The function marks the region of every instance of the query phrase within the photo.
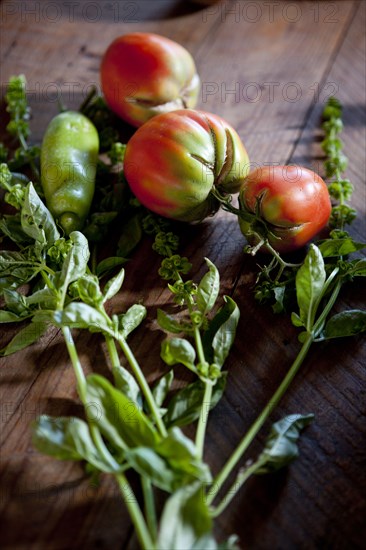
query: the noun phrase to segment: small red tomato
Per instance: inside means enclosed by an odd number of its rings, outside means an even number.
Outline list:
[[[215,187],[221,194],[238,192],[249,169],[249,161],[247,153],[237,133],[228,123],[218,116],[206,112],[187,109],[183,109],[159,115],[151,119],[137,130],[127,144],[124,160],[124,173],[132,191],[141,203],[152,211],[162,216],[182,221],[199,221],[216,211],[219,205],[211,192]]]
[[[268,239],[269,244],[277,251],[283,253],[295,250],[302,247],[318,233],[327,223],[331,210],[331,204],[328,189],[323,180],[317,174],[310,170],[299,166],[262,166],[251,172],[244,182],[239,195],[240,206],[244,213],[248,212],[257,215],[258,220],[249,221],[238,218],[241,230],[251,244],[256,244],[258,240],[257,234]]]
[[[200,87],[200,80],[192,57],[188,51],[179,44],[165,37],[156,34],[136,32],[124,35],[114,40],[104,54],[101,65],[101,79],[102,89],[108,106],[120,117],[137,128],[157,114],[183,108],[192,108],[196,105]]]

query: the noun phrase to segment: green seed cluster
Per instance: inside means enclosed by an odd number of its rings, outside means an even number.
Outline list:
[[[323,111],[323,122],[322,127],[325,133],[325,137],[321,144],[321,146],[326,156],[324,163],[325,175],[327,179],[334,178],[328,187],[331,197],[339,203],[332,208],[329,224],[330,228],[343,230],[345,225],[352,223],[356,216],[356,211],[346,203],[351,197],[353,190],[353,186],[349,179],[342,177],[342,173],[346,170],[348,163],[348,158],[342,153],[343,144],[339,136],[343,128],[342,115],[342,107],[339,101],[335,98],[331,97]]]

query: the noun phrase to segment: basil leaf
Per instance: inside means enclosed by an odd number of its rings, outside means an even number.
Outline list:
[[[91,438],[88,425],[81,419],[74,417],[65,417],[53,418],[46,415],[42,415],[33,424],[32,443],[40,452],[57,458],[61,460],[71,460],[75,461],[84,460],[88,462],[100,470],[106,472],[115,472],[100,456]]]
[[[285,417],[273,425],[265,444],[265,447],[258,459],[260,466],[254,473],[257,474],[264,474],[272,472],[285,466],[294,460],[299,454],[297,443],[300,433],[314,418],[313,414],[304,415],[294,414]]]
[[[161,519],[157,546],[161,550],[191,550],[198,547],[197,544],[212,531],[212,521],[204,493],[204,486],[198,482],[190,485],[183,487],[170,496],[166,502],[163,511]]]
[[[186,425],[191,423],[198,419],[201,413],[202,401],[204,397],[205,385],[201,380],[197,380],[177,392],[172,398],[169,403],[167,411],[164,417],[164,421],[167,427],[180,426]],[[225,389],[227,373],[223,372],[217,382],[213,387],[210,409],[214,408],[221,398]]]
[[[52,245],[60,236],[53,218],[51,214],[39,197],[34,188],[33,184],[30,182],[26,188],[25,193],[25,198],[21,213],[21,226],[24,233],[36,241],[48,246]]]
[[[146,310],[145,306],[138,304],[133,304],[127,311],[127,312],[118,316],[118,324],[124,338],[127,338],[128,335],[139,326],[146,316]]]
[[[228,296],[224,296],[225,305],[220,309],[211,321],[207,330],[204,334],[202,339],[206,357],[208,361],[222,367],[228,355],[235,338],[236,331],[240,316],[240,312],[238,307],[234,301]]]
[[[70,283],[82,277],[85,273],[90,255],[88,241],[82,233],[78,231],[75,231],[70,234],[70,238],[73,243],[73,245],[65,259],[62,267],[61,278],[62,287],[67,288]]]
[[[104,288],[104,296],[103,303],[107,301],[116,295],[119,291],[123,283],[125,272],[126,271],[122,268],[119,272],[118,274],[108,281]]]
[[[211,474],[208,465],[197,458],[197,450],[192,440],[185,436],[179,428],[174,427],[169,430],[168,436],[161,441],[158,448],[159,454],[167,460],[172,468],[183,473],[187,476],[196,478],[207,483],[211,481]]]
[[[62,311],[55,311],[53,317],[55,325],[59,327],[66,325],[72,328],[77,328],[86,329],[92,332],[104,332],[113,336],[113,329],[111,326],[108,318],[91,306],[80,302],[72,302],[66,306]]]
[[[86,380],[87,412],[90,421],[96,424],[114,447],[120,450],[125,451],[128,447],[132,448],[141,446],[155,448],[160,440],[157,432],[152,424],[144,413],[140,411],[136,404],[125,396],[124,394],[113,387],[106,379],[101,376],[92,374],[88,376]]]
[[[81,277],[73,284],[72,289],[77,291],[79,298],[85,303],[91,306],[101,305],[103,302],[103,295],[101,291],[98,278],[94,275],[86,274]]]
[[[21,217],[19,213],[12,215],[2,215],[0,218],[0,231],[6,236],[14,242],[19,245],[24,246],[24,244],[30,244],[31,241],[29,237],[23,230],[21,226]]]
[[[212,309],[217,299],[219,293],[220,287],[220,278],[219,273],[216,267],[209,259],[205,258],[206,263],[209,269],[208,273],[206,273],[200,282],[197,288],[196,303],[198,308],[201,312],[204,315]]]
[[[366,275],[366,258],[358,260],[357,260],[353,262],[348,262],[347,266],[348,268],[346,274],[350,276],[352,278],[356,276],[360,276],[365,277]]]
[[[319,249],[323,257],[323,258],[330,257],[335,257],[344,256],[362,249],[365,248],[366,244],[354,241],[349,237],[346,238],[328,239],[324,241],[319,244]]]
[[[141,475],[148,477],[155,486],[168,492],[172,492],[179,486],[179,479],[174,471],[169,466],[166,461],[157,454],[158,453],[151,448],[145,447],[135,447],[137,448],[127,450],[124,456],[129,465]]]
[[[127,260],[125,258],[119,257],[109,257],[99,262],[96,269],[96,274],[98,278],[102,278],[115,269],[115,268],[125,264]]]
[[[181,333],[183,329],[179,321],[174,317],[166,313],[163,310],[159,309],[157,311],[157,321],[160,327],[167,332],[175,334]]]
[[[172,384],[174,378],[174,374],[173,370],[171,370],[159,379],[152,389],[152,393],[156,403],[158,407],[162,406],[168,394],[170,388]]]
[[[9,251],[3,250],[0,254],[0,278],[10,277],[11,280],[16,280],[19,285],[30,280],[38,274],[38,270],[34,264],[34,261],[28,257],[25,253],[16,251]]]
[[[53,310],[55,307],[57,298],[52,290],[48,288],[44,288],[37,291],[30,295],[25,297],[25,302],[27,307],[35,305],[45,308]]]
[[[313,244],[311,244],[307,255],[302,265],[299,269],[296,276],[296,288],[297,300],[299,308],[299,317],[309,332],[311,329],[311,324],[313,315],[324,286],[326,275],[323,258],[318,248]]]
[[[49,325],[48,322],[42,322],[33,318],[31,322],[17,333],[12,339],[0,352],[0,356],[7,356],[21,350],[38,341],[43,334],[47,331]]]
[[[354,310],[347,310],[336,314],[330,318],[327,322],[322,336],[327,339],[351,336],[359,334],[366,331],[366,311],[364,310],[352,309]]]
[[[188,340],[182,338],[174,337],[163,341],[161,347],[161,357],[167,365],[172,366],[179,363],[184,365],[191,369],[195,369],[194,364],[196,358],[196,354],[195,350]]]
[[[0,310],[0,323],[6,323],[19,322],[23,320],[23,318],[16,314],[10,311],[2,310]]]
[[[131,401],[137,404],[140,409],[142,408],[142,399],[140,389],[134,377],[128,370],[123,367],[119,365],[113,367],[112,371],[116,388],[120,391]]]
[[[299,315],[294,312],[292,312],[291,315],[291,321],[294,326],[299,327],[303,327],[304,325],[302,320],[299,316]]]
[[[141,241],[143,234],[141,222],[141,214],[137,214],[132,217],[123,225],[123,229],[121,232],[121,236],[118,242],[117,254],[123,257],[127,257],[139,243]]]
[[[4,300],[6,305],[9,310],[20,315],[27,313],[27,309],[25,299],[23,295],[15,290],[9,289],[5,289],[3,293]]]

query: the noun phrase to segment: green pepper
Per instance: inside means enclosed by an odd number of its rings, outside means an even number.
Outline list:
[[[64,231],[67,236],[73,231],[82,229],[90,209],[95,189],[95,181],[99,147],[99,137],[96,129],[89,119],[78,112],[66,111],[53,118],[47,128],[43,140],[41,152],[41,182],[48,208]]]

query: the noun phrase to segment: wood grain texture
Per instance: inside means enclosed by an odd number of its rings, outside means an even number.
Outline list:
[[[40,13],[39,19],[24,10],[24,2],[0,1],[2,27],[0,43],[2,93],[10,74],[25,73],[31,90],[33,140],[39,141],[50,118],[57,112],[56,96],[60,94],[69,107],[78,107],[90,84],[99,82],[99,64],[102,53],[113,38],[132,29],[157,32],[180,42],[193,53],[203,82],[200,108],[220,114],[236,127],[248,150],[252,163],[298,163],[320,169],[319,130],[320,114],[327,96],[336,91],[344,106],[344,143],[350,162],[347,174],[355,185],[353,203],[360,214],[351,232],[358,240],[366,239],[365,154],[365,2],[352,1],[318,2],[221,2],[204,10],[177,17],[166,17],[183,9],[179,3],[160,2],[154,16],[150,2],[129,3],[140,8],[133,23],[126,1],[117,3],[123,11],[112,15],[107,2],[100,2],[102,16],[92,23],[81,6],[71,21],[61,0],[62,17],[54,22]],[[364,518],[366,510],[365,443],[365,342],[361,337],[316,346],[271,420],[293,412],[314,412],[317,418],[300,440],[301,456],[290,468],[276,475],[250,480],[218,522],[217,535],[221,539],[235,531],[240,536],[242,549],[335,549],[362,548],[366,535]],[[36,453],[30,442],[30,422],[40,414],[79,414],[73,372],[59,332],[52,330],[30,349],[0,361],[1,446],[0,450],[1,518],[1,547],[5,549],[62,550],[107,548],[136,548],[131,525],[114,483],[106,476],[99,487],[92,487],[77,464],[59,463]],[[222,294],[232,294],[241,309],[238,337],[227,365],[230,372],[227,393],[212,414],[208,429],[206,457],[216,472],[277,387],[299,349],[297,333],[286,316],[276,316],[253,300],[252,286],[257,272],[256,261],[242,254],[244,240],[233,217],[223,212],[199,226],[180,228],[182,254],[188,256],[198,277],[204,273],[204,255],[215,262],[222,276]],[[116,313],[141,300],[148,309],[148,319],[131,339],[131,346],[153,381],[165,367],[157,360],[163,336],[155,323],[157,307],[171,308],[170,298],[158,277],[159,258],[151,251],[151,243],[146,239],[138,248],[127,267],[124,289],[108,306]],[[75,338],[85,370],[108,374],[103,345],[95,335],[83,333]],[[365,286],[350,284],[343,292],[338,307],[364,307],[366,295]],[[269,426],[268,422],[246,456],[254,456],[260,449]],[[17,327],[2,326],[0,348],[12,337]],[[178,384],[188,379],[187,371],[177,369]]]

